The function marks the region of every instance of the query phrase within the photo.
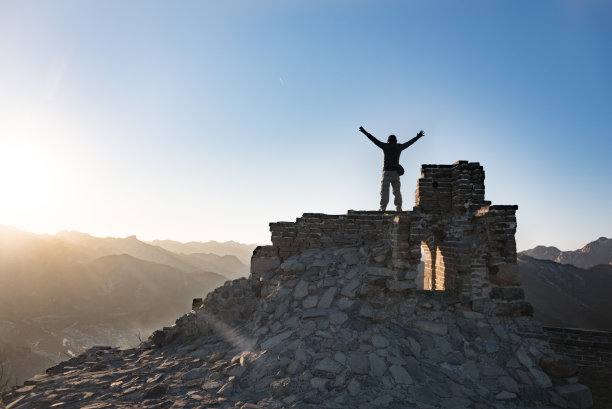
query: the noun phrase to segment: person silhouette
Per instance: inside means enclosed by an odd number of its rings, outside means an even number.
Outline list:
[[[386,144],[382,142],[369,133],[363,127],[359,127],[359,131],[366,135],[373,143],[383,150],[384,155],[383,162],[383,172],[381,184],[380,203],[379,211],[385,211],[389,200],[389,185],[392,186],[394,197],[394,203],[397,212],[402,212],[402,198],[400,190],[400,177],[403,173],[403,169],[399,163],[400,156],[402,151],[410,146],[425,135],[422,130],[413,138],[407,142],[400,144],[397,143],[397,139],[395,135],[390,135]]]

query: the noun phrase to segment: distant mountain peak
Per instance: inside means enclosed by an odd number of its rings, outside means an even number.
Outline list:
[[[207,242],[201,242],[193,241],[185,243],[172,240],[153,240],[146,243],[177,253],[186,255],[203,254],[216,254],[220,256],[228,255],[237,257],[244,265],[249,265],[253,251],[257,245],[255,244],[245,244],[233,241],[220,242],[212,240]]]
[[[581,268],[588,268],[600,264],[612,264],[612,239],[601,236],[596,240],[589,243],[580,249],[569,251],[562,251],[555,247],[537,246],[534,248],[520,253],[537,259],[550,260],[562,264],[572,264]]]

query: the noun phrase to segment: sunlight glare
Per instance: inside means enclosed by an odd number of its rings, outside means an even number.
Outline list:
[[[35,220],[39,220],[51,214],[61,203],[63,188],[65,184],[61,170],[62,164],[53,159],[49,152],[44,152],[43,147],[24,144],[4,143],[0,145],[0,188],[2,200],[0,202],[0,223],[15,225],[28,225]]]

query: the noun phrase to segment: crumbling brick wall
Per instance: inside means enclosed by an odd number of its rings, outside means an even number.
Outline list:
[[[469,299],[487,298],[492,288],[488,275],[496,273],[501,265],[516,263],[516,248],[515,239],[517,206],[492,206],[491,202],[484,200],[484,170],[480,164],[459,161],[451,165],[422,165],[421,174],[415,194],[415,206],[412,211],[397,213],[392,212],[350,211],[345,215],[329,215],[317,213],[307,213],[293,222],[270,223],[273,245],[258,247],[253,254],[251,271],[256,274],[275,267],[291,256],[312,248],[385,245],[391,248],[393,256],[393,269],[400,275],[414,276],[420,260],[422,247],[425,257],[425,290],[447,290]]]
[[[573,359],[580,369],[607,369],[612,373],[612,333],[603,331],[571,328],[549,327],[543,327],[547,339],[554,350]]]
[[[612,391],[610,387],[612,376],[612,333],[603,331],[570,328],[548,327],[543,327],[545,337],[553,349],[558,353],[572,358],[579,368],[580,381],[592,389],[595,408],[609,408],[612,401]]]

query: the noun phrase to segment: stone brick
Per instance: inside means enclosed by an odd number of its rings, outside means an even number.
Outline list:
[[[584,409],[591,408],[593,405],[593,400],[591,392],[589,388],[584,385],[580,384],[571,384],[567,385],[557,386],[555,389],[563,399],[569,403],[571,408]]]
[[[557,378],[566,378],[574,376],[578,372],[578,368],[572,359],[566,356],[555,354],[551,354],[545,355],[540,359],[540,365],[544,371],[550,376]]]

